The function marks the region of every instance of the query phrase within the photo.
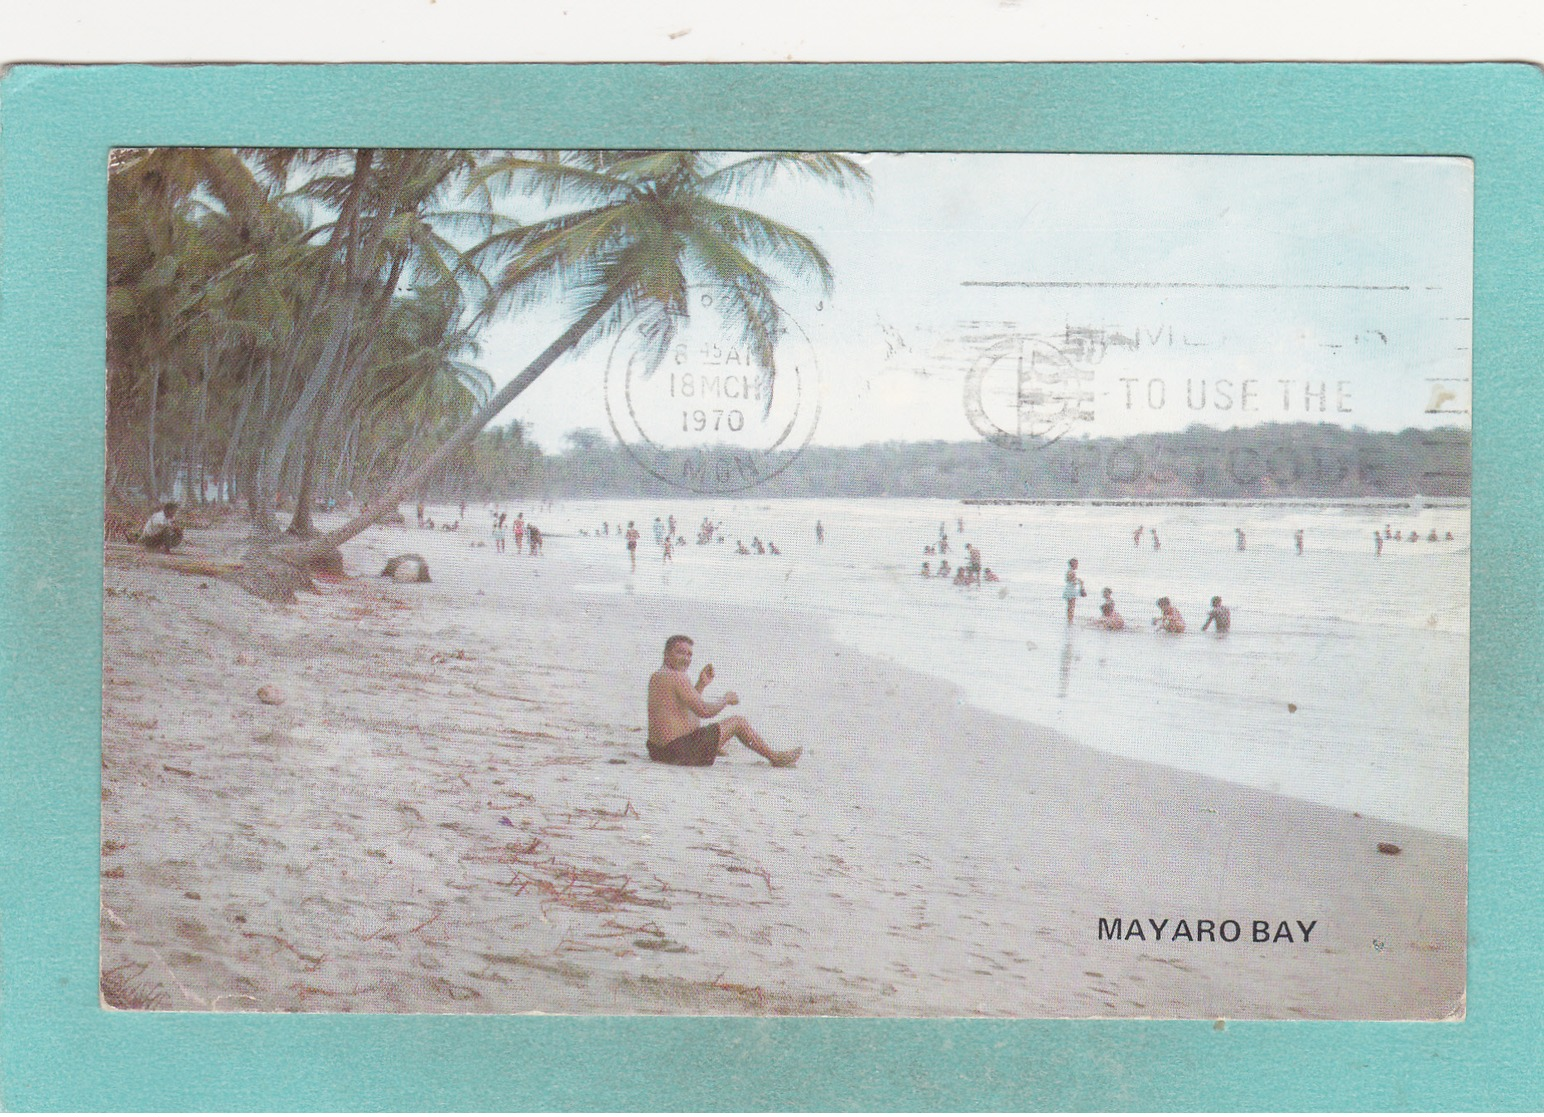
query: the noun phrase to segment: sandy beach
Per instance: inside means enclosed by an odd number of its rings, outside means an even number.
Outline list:
[[[343,548],[348,574],[283,607],[254,598],[196,565],[239,558],[245,528],[235,521],[195,531],[169,560],[110,542],[104,566],[102,964],[104,1004],[171,1010],[920,1016],[1430,1019],[1463,1014],[1467,844],[1461,839],[1103,752],[1062,734],[969,705],[952,685],[840,644],[817,617],[760,606],[720,606],[577,587],[564,554],[579,541],[552,537],[542,558],[494,554],[481,535],[376,527]],[[779,771],[738,745],[711,769],[652,765],[644,752],[644,687],[667,634],[685,632],[775,748],[804,747],[798,767]],[[435,581],[403,585],[377,576],[387,558],[404,551],[426,555]]]

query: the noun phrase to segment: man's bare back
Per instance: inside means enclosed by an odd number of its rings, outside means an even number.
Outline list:
[[[771,749],[742,716],[733,716],[713,726],[704,727],[701,719],[715,717],[728,706],[738,704],[738,695],[731,690],[718,700],[707,700],[703,693],[716,674],[710,663],[702,668],[694,687],[687,673],[693,654],[692,640],[683,636],[672,636],[666,643],[663,665],[651,675],[648,687],[648,746],[651,757],[664,762],[694,766],[710,765],[731,738],[737,739],[777,767],[793,766],[803,749],[778,751]],[[716,737],[710,741],[699,738],[701,729],[716,730]]]

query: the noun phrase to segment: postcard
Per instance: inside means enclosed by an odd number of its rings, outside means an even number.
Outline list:
[[[107,167],[99,996],[104,1010],[204,1012],[1460,1021],[1466,1016],[1474,161],[1460,156],[993,153],[942,151],[116,146]]]
[[[1539,378],[1538,74],[1526,65],[1247,65],[11,67],[0,84],[0,492],[10,503],[1,537],[0,1088],[9,1109],[1148,1109],[1527,1108],[1536,1095],[1537,646]]]

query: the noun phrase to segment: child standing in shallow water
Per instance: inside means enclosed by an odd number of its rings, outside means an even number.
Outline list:
[[[1087,595],[1081,578],[1078,574],[1078,562],[1077,558],[1071,558],[1069,562],[1066,574],[1063,595],[1066,602],[1066,618],[1069,625],[1074,623],[1076,604],[1078,598]]]

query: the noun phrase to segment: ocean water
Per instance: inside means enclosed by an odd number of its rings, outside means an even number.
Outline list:
[[[1090,747],[1458,836],[1467,834],[1469,514],[1467,507],[1392,511],[1383,506],[970,506],[955,502],[892,500],[782,501],[684,500],[567,502],[527,511],[555,541],[580,592],[673,595],[700,601],[783,606],[823,618],[837,641],[957,684],[968,702],[1065,733]],[[937,542],[941,524],[949,533],[951,566],[973,542],[1002,581],[973,590],[919,575],[924,546]],[[653,539],[652,519],[674,515],[687,541],[667,568]],[[1088,592],[1069,627],[1061,591],[1068,557],[1078,557]],[[1169,596],[1190,626],[1184,636],[1158,635],[1149,625],[1159,596]],[[1088,627],[1108,585],[1129,628],[1116,634]],[[1199,630],[1215,594],[1232,609],[1233,632],[1222,638]],[[631,518],[642,532],[638,574],[630,577],[617,525]],[[726,544],[695,545],[696,529],[706,515],[722,523]],[[777,543],[781,556],[739,556],[733,545],[757,537]],[[1377,558],[1371,533],[1387,524],[1422,541],[1390,541]],[[1133,545],[1137,526],[1157,530],[1163,547],[1154,551],[1148,531]],[[1305,551],[1297,555],[1292,537],[1305,531]],[[1247,550],[1236,550],[1237,527],[1246,531]],[[815,541],[816,519],[826,526],[825,543]]]

